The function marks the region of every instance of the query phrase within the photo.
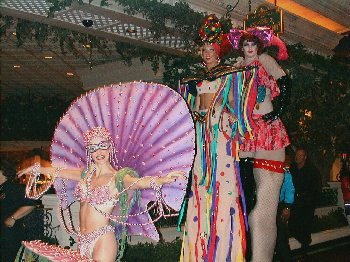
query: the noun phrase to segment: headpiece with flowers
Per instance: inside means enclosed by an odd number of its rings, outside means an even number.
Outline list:
[[[83,134],[83,136],[84,142],[87,146],[93,138],[97,137],[101,137],[107,140],[112,142],[112,138],[110,133],[107,128],[99,126],[97,127],[95,127]]]
[[[205,17],[203,22],[199,29],[198,34],[199,37],[195,42],[200,45],[207,43],[214,45],[215,49],[216,49],[219,56],[222,57],[232,48],[229,41],[228,42],[227,34],[224,33],[224,26],[221,21],[217,18],[215,14],[211,14]]]
[[[215,14],[211,14],[211,15],[206,16],[204,21],[199,29],[199,32],[198,32],[200,39],[202,43],[208,42],[209,43],[216,43],[221,44],[222,40],[223,33],[222,28],[222,24],[216,16]]]

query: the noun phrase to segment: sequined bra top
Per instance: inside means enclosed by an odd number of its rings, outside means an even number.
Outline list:
[[[217,92],[219,85],[220,87],[221,79],[219,78],[216,79],[212,81],[209,81],[205,80],[197,84],[197,91],[199,95],[202,94],[207,93],[211,93],[213,94]]]
[[[87,202],[91,205],[97,207],[97,206],[102,207],[113,207],[118,201],[118,199],[110,195],[110,190],[109,190],[111,182],[113,181],[113,176],[107,185],[99,186],[94,187],[96,188],[92,188],[91,183],[88,179],[84,179],[79,182],[75,188],[74,195],[80,202]]]

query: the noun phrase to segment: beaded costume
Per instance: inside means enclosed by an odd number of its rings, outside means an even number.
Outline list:
[[[59,201],[60,216],[61,222],[68,233],[76,236],[79,242],[79,248],[82,255],[91,257],[95,243],[102,236],[111,232],[115,233],[118,244],[118,260],[122,257],[126,241],[126,237],[132,235],[142,235],[158,241],[159,236],[154,224],[159,218],[174,216],[180,208],[185,192],[187,181],[181,179],[161,187],[156,185],[153,179],[159,176],[164,176],[173,171],[181,171],[188,175],[191,168],[194,156],[194,129],[192,119],[185,101],[173,90],[164,85],[150,83],[135,82],[113,85],[93,90],[75,100],[57,124],[51,146],[51,156],[52,164],[66,169],[84,169],[80,182],[67,179],[56,178],[54,184]],[[101,220],[104,226],[92,232],[85,234],[76,229],[67,215],[70,205],[76,201],[85,202],[101,215]],[[109,162],[117,172],[108,184],[91,188],[91,178],[95,171],[90,151],[95,152],[98,148],[105,149],[110,147]],[[97,145],[93,144],[86,147],[86,136],[82,135],[88,131],[92,136],[107,138],[108,144],[104,141]],[[150,183],[151,189],[131,189],[131,187],[146,177],[151,178]],[[136,182],[128,186],[124,186],[124,179],[126,175],[136,178]],[[110,187],[116,188],[118,193],[110,196]],[[150,209],[155,209],[156,213],[155,217],[151,217],[149,213]],[[27,193],[36,193],[35,188]]]

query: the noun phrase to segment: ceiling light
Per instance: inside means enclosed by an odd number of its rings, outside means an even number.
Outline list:
[[[18,65],[15,65],[12,67],[16,68],[20,68],[22,66]]]
[[[73,76],[74,74],[75,73],[67,72],[66,75],[69,76]]]
[[[126,32],[131,33],[136,33],[137,31],[136,30],[131,28],[127,28],[126,31]]]
[[[43,58],[48,59],[52,59],[54,57],[50,56],[46,56]]]
[[[349,30],[350,29],[345,26],[341,24],[340,24],[335,21],[316,12],[307,7],[303,6],[299,4],[294,1],[290,0],[277,1],[273,0],[266,0],[268,3],[275,4],[285,10],[289,12],[305,19],[320,26],[337,33],[340,34],[345,32]]]
[[[16,32],[11,33],[14,35],[16,35]]]

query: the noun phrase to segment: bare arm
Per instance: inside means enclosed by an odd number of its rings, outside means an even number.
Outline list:
[[[30,213],[36,207],[34,206],[23,206],[19,208],[13,213],[13,214],[4,221],[4,224],[8,227],[13,227],[16,221],[22,218]]]
[[[130,175],[126,175],[124,178],[125,189],[126,188],[130,186],[131,186],[130,189],[144,189],[151,188],[151,180],[154,179],[157,186],[174,182],[178,179],[187,179],[184,175],[185,173],[181,171],[173,171],[175,172],[170,172],[170,173],[163,177],[145,177],[141,179],[139,178],[133,177]]]
[[[61,178],[74,180],[79,181],[81,178],[81,174],[83,170],[82,168],[70,169],[58,169],[55,167],[43,167],[39,166],[38,172],[42,174],[46,174]],[[19,178],[20,177],[25,174],[30,173],[31,173],[34,167],[35,166],[31,166],[20,171],[17,173]]]
[[[259,60],[269,75],[272,75],[275,80],[276,80],[287,74],[284,71],[274,58],[269,55],[264,53],[259,56]]]

